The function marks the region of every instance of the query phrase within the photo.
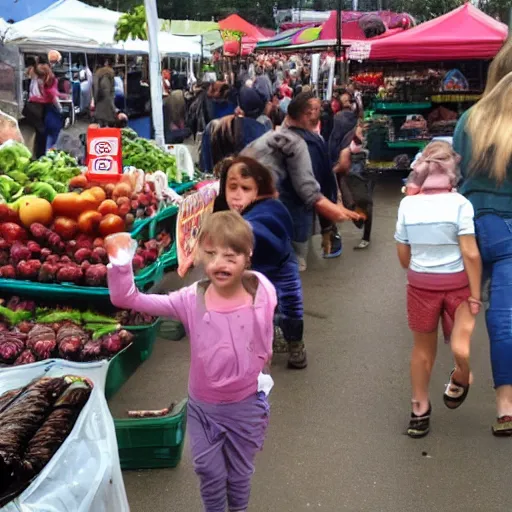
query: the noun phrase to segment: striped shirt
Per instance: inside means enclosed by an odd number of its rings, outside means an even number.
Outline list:
[[[410,269],[416,272],[427,273],[454,273],[464,271],[464,266],[458,240],[459,236],[475,234],[474,221],[474,211],[470,202],[463,196],[457,193],[442,193],[440,194],[420,194],[405,197],[401,202],[398,213],[398,219],[396,227],[395,240],[399,243],[411,246],[411,258]]]

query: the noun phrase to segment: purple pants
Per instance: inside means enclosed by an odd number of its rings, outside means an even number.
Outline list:
[[[262,393],[258,393],[240,402],[224,404],[208,404],[189,398],[187,410],[188,417],[187,426],[195,470],[200,479],[200,489],[205,512],[226,512],[226,503],[231,512],[245,511],[248,506],[256,453],[262,449],[269,418],[269,406],[266,396]]]

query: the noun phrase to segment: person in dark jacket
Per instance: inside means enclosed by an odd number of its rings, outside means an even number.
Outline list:
[[[366,169],[367,151],[362,148],[363,142],[363,134],[362,127],[360,123],[346,135],[343,141],[339,159],[334,168],[345,207],[360,213],[363,219],[353,222],[359,229],[363,228],[363,238],[353,249],[357,250],[363,250],[369,247],[372,227],[373,213],[373,192],[375,183]]]
[[[240,92],[240,105],[236,115],[226,116],[218,120],[212,120],[206,128],[203,136],[200,154],[200,167],[203,172],[211,172],[217,163],[226,157],[236,155],[252,142],[273,128],[272,123],[268,117],[263,115],[265,103],[256,91],[248,87],[243,87]]]
[[[272,173],[265,167],[253,159],[246,157],[238,157],[225,159],[217,168],[220,179],[219,196],[215,201],[214,211],[229,209],[238,211],[252,226],[255,242],[251,263],[251,268],[264,274],[276,288],[278,300],[278,324],[282,331],[290,353],[288,367],[301,370],[307,366],[307,356],[303,340],[303,303],[302,288],[297,260],[291,242],[293,231],[292,220],[286,208],[276,197],[277,193]],[[274,352],[281,351],[274,345]]]
[[[328,147],[323,137],[314,131],[320,119],[321,105],[320,100],[312,93],[300,93],[291,105],[289,113],[290,118],[289,123],[289,128],[302,137],[307,144],[315,177],[320,186],[321,193],[333,203],[337,203],[338,188],[335,175],[332,170],[332,163],[329,157]],[[340,256],[342,252],[342,242],[335,223],[320,215],[319,220],[322,232],[323,244],[323,258],[334,258]]]
[[[211,173],[217,163],[227,157],[236,155],[240,152],[249,144],[267,132],[268,128],[261,123],[253,119],[235,115],[231,115],[209,123],[203,135],[200,152],[200,160],[199,164],[200,168],[203,172]]]
[[[329,154],[330,158],[333,163],[338,161],[340,152],[342,148],[342,143],[346,135],[355,128],[358,120],[357,114],[353,111],[351,97],[349,93],[343,93],[340,98],[341,106],[342,110],[335,115],[334,118],[332,131],[329,140]]]
[[[104,66],[96,70],[93,76],[93,93],[95,108],[95,116],[97,123],[103,126],[113,125],[116,121],[117,111],[115,104],[115,73],[108,60],[105,59]]]

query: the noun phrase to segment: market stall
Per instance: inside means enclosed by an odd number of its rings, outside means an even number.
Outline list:
[[[462,6],[440,17],[398,34],[382,39],[364,43],[359,61],[352,61],[350,65],[352,81],[358,84],[362,90],[367,114],[367,144],[369,152],[370,165],[376,169],[396,168],[405,170],[409,168],[410,159],[435,136],[452,136],[459,115],[479,99],[483,90],[489,62],[497,53],[505,41],[508,31],[505,25],[488,16],[467,2]]]
[[[222,32],[224,43],[224,54],[230,56],[246,56],[252,53],[258,42],[268,39],[270,32],[263,33],[261,28],[255,26],[245,20],[235,13],[219,21],[219,27]]]
[[[113,396],[143,361],[150,357],[161,322],[158,318],[116,308],[110,303],[106,280],[107,255],[103,237],[128,230],[137,247],[133,262],[136,285],[145,291],[162,278],[164,271],[176,270],[179,261],[191,257],[203,213],[210,210],[218,190],[215,182],[198,184],[181,147],[161,148],[126,129],[116,133],[93,128],[88,132],[88,170],[66,153],[54,151],[34,162],[24,145],[10,141],[0,147],[0,374],[0,425],[18,423],[24,427],[8,455],[0,450],[0,505],[6,512],[29,501],[49,511],[56,491],[70,486],[71,464],[92,468],[73,481],[76,491],[68,511],[128,510],[120,469],[175,467],[180,461],[184,443],[186,400],[156,411],[131,411],[127,418],[111,419],[105,400]],[[47,386],[56,386],[57,391],[39,407],[40,416],[35,419],[28,404],[45,393]],[[88,422],[99,412],[104,424],[102,429],[91,428]],[[118,145],[104,145],[117,135]],[[89,449],[92,442],[99,448],[93,454]],[[69,403],[68,388],[73,390],[73,401]],[[34,423],[27,424],[23,410]],[[34,388],[34,398],[24,398]],[[51,433],[60,424],[59,436]],[[20,443],[30,448],[21,452]],[[100,490],[108,483],[108,492]],[[98,493],[87,499],[88,492]]]
[[[66,64],[65,71],[69,79],[76,82],[72,85],[79,91],[80,85],[75,76],[79,70],[73,68],[72,63],[76,61],[71,55],[81,54],[80,59],[86,67],[91,54],[108,54],[130,56],[148,55],[149,49],[147,41],[135,40],[130,39],[124,42],[114,42],[115,27],[122,13],[88,5],[76,0],[59,0],[46,9],[30,17],[12,25],[6,33],[4,46],[0,47],[0,56],[11,71],[10,97],[8,102],[0,96],[0,108],[8,109],[11,114],[21,117],[24,101],[23,93],[24,89],[23,80],[25,66],[23,56],[27,54],[47,53],[52,48],[60,51]],[[179,57],[190,61],[195,58],[199,58],[203,52],[200,37],[180,37],[163,30],[158,36],[159,49],[162,57]]]

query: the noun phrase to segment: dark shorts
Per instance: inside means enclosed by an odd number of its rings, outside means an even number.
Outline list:
[[[450,338],[456,311],[460,305],[470,297],[471,293],[468,286],[459,289],[444,291],[419,289],[408,284],[407,289],[407,309],[409,326],[412,331],[422,333],[428,333],[437,331],[440,320],[442,316],[444,334],[446,339]]]

